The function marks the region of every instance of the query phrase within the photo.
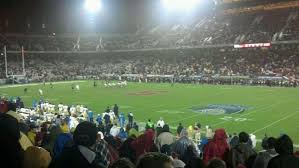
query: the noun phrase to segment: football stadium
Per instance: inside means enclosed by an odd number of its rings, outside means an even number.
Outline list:
[[[299,160],[299,0],[71,0],[1,0],[0,6],[0,167],[17,168],[154,168],[299,168]]]

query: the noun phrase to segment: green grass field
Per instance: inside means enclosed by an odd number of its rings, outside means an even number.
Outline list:
[[[149,84],[131,83],[125,88],[105,88],[99,83],[97,88],[93,88],[93,81],[76,81],[80,86],[80,91],[76,93],[71,90],[71,83],[54,83],[54,87],[52,90],[49,85],[44,86],[40,84],[27,86],[28,90],[27,94],[23,93],[24,86],[16,87],[10,87],[4,86],[0,87],[0,95],[19,96],[24,100],[26,106],[31,106],[33,99],[40,99],[37,89],[41,88],[44,92],[44,99],[57,104],[61,102],[65,104],[83,104],[87,106],[97,113],[102,113],[107,106],[113,106],[116,102],[119,106],[121,111],[127,113],[132,110],[137,121],[144,122],[149,118],[156,122],[161,116],[170,126],[176,127],[180,121],[185,126],[199,122],[203,125],[209,125],[213,128],[225,128],[229,133],[244,131],[256,134],[258,139],[261,139],[265,133],[272,136],[277,136],[282,132],[290,135],[295,143],[299,145],[299,89],[295,88],[275,88],[265,87],[231,86],[200,85],[184,84],[177,84],[172,87],[168,84]],[[205,106],[210,104],[235,104],[249,107],[246,111],[240,113],[213,115],[195,112],[191,110],[191,107]]]

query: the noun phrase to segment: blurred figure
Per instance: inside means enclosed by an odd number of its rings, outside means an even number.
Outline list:
[[[163,145],[170,145],[174,143],[176,139],[176,138],[170,131],[170,129],[168,125],[167,124],[165,125],[164,126],[161,131],[162,131],[159,135],[155,140],[155,143],[159,150],[160,150]]]
[[[179,136],[181,132],[184,127],[183,128],[182,123],[179,123],[179,126],[177,128],[177,136]]]
[[[246,166],[246,164],[248,164],[249,159],[254,157],[256,156],[256,152],[252,149],[252,146],[248,143],[249,141],[249,135],[245,132],[241,132],[239,135],[239,144],[233,148],[231,149],[230,154],[230,159],[231,157],[230,163],[230,165],[231,163],[233,168],[236,168],[240,165]]]
[[[229,151],[229,146],[227,142],[227,137],[226,133],[224,129],[217,129],[215,132],[213,139],[209,141],[207,145],[204,147],[203,158],[205,163],[208,164],[209,161],[215,158],[219,158],[223,160],[224,160],[227,155]]]
[[[97,157],[96,151],[97,133],[98,135],[97,129],[95,125],[89,122],[81,122],[77,127],[74,133],[74,143],[71,147],[65,148],[61,154],[53,164],[53,167],[58,168],[64,168],[68,167],[73,168],[104,168],[105,166],[99,161]]]
[[[133,123],[134,117],[132,112],[129,112],[128,117],[128,122],[130,123],[128,123],[130,127],[133,127]]]
[[[210,160],[208,165],[207,168],[226,168],[226,165],[224,161],[219,159],[214,159]]]
[[[172,160],[168,156],[164,154],[158,153],[152,152],[154,153],[147,153],[140,157],[136,165],[136,168],[172,168]]]
[[[257,156],[254,163],[253,167],[256,168],[267,168],[268,162],[274,157],[278,155],[274,148],[275,147],[276,139],[272,137],[268,138],[267,137],[262,141],[266,141],[262,143],[262,146],[264,150],[260,151]]]
[[[179,155],[177,156],[181,159],[182,159],[186,151],[188,146],[191,145],[195,146],[192,140],[190,139],[189,139],[187,130],[186,129],[182,129],[181,133],[180,134],[180,138],[172,144],[174,145],[172,147],[173,152],[174,152]]]
[[[163,128],[165,124],[165,123],[162,117],[160,117],[159,121],[157,123],[157,127]]]
[[[145,132],[145,133],[141,135],[133,141],[132,140],[131,147],[135,150],[136,154],[136,158],[137,158],[143,154],[151,151],[154,145],[154,136],[155,134],[153,130],[149,129]]]
[[[20,137],[20,133],[18,121],[13,117],[9,115],[5,114],[0,114],[0,137],[1,135],[0,142],[0,163],[1,167],[6,168],[23,168],[23,162],[24,156],[22,148],[19,142]]]
[[[24,168],[47,168],[49,165],[51,161],[51,157],[49,152],[42,148],[34,146],[28,147],[24,154]]]
[[[289,136],[285,135],[282,135],[282,136],[278,138],[275,144],[275,149],[276,151],[279,155],[276,156],[269,161],[267,168],[298,168],[299,166],[299,158],[295,156],[294,157],[293,148],[293,143]]]
[[[118,160],[113,163],[108,167],[110,168],[135,168],[135,166],[131,161],[126,158],[122,158]]]

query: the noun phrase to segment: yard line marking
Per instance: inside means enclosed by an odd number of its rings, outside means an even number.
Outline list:
[[[271,123],[272,124],[269,124],[262,128],[258,129],[251,133],[253,134],[261,131],[262,130],[263,130],[276,124],[281,121],[291,117],[297,114],[298,114],[299,111],[297,111],[292,114],[290,114],[286,116],[285,117],[280,119],[276,121]]]

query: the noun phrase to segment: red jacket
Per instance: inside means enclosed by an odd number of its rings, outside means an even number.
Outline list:
[[[8,112],[8,102],[4,100],[1,100],[0,103],[0,113],[4,113]]]

